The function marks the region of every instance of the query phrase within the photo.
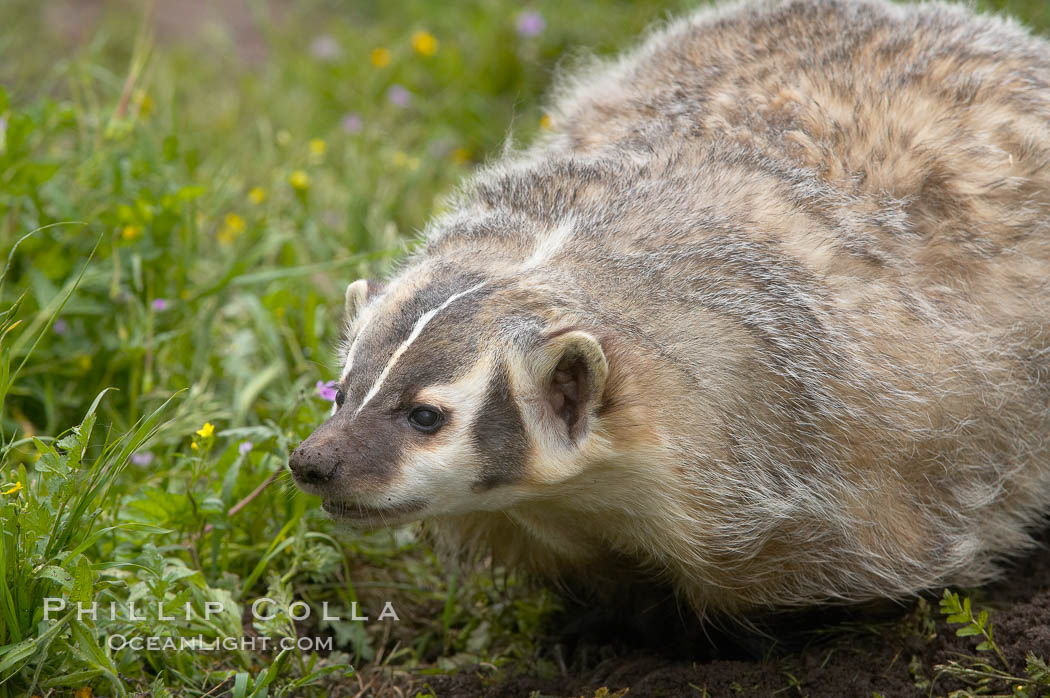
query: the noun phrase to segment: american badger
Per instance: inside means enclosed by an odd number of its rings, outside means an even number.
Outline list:
[[[438,538],[457,550],[492,551],[511,564],[558,578],[633,565],[670,584],[702,615],[908,595],[929,587],[987,581],[1003,557],[1023,549],[1050,506],[1050,45],[1014,23],[939,2],[899,6],[880,0],[761,0],[705,9],[660,29],[626,56],[577,71],[555,94],[551,128],[536,144],[483,169],[425,231],[420,245],[395,276],[382,284],[360,279],[347,287],[345,361],[333,414],[290,457],[294,477],[337,520],[370,527],[428,518]]]

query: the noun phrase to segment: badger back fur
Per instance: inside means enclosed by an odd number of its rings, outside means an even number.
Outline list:
[[[879,0],[761,0],[700,11],[655,31],[642,45],[617,60],[594,64],[562,82],[551,109],[552,128],[537,144],[483,169],[458,194],[450,212],[428,224],[421,246],[386,284],[358,280],[347,291],[348,332],[338,408],[290,458],[296,480],[340,520],[372,526],[425,517],[453,550],[488,550],[533,572],[560,577],[628,562],[672,583],[700,614],[907,595],[943,584],[978,584],[992,577],[1004,557],[1024,549],[1050,505],[1050,48],[1015,23],[947,4],[895,5]]]

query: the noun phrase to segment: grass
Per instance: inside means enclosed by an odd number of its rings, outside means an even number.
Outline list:
[[[270,7],[260,0],[247,3],[247,34],[210,22],[193,40],[155,34],[153,23],[113,3],[79,40],[62,39],[70,5],[13,0],[0,10],[5,27],[0,86],[0,397],[0,698],[36,694],[269,695],[319,695],[379,667],[442,670],[481,663],[497,668],[528,663],[541,672],[550,669],[533,639],[557,603],[549,594],[487,572],[458,574],[441,566],[414,526],[370,533],[336,533],[311,499],[284,482],[258,490],[284,467],[290,447],[307,435],[329,408],[315,386],[333,377],[342,293],[348,280],[387,273],[425,220],[473,166],[498,154],[507,137],[526,142],[541,126],[542,96],[558,63],[581,49],[612,54],[654,20],[692,5],[684,1],[531,4],[546,24],[534,37],[516,31],[522,5],[505,0],[439,4],[408,0],[345,7],[321,0]],[[197,638],[204,642],[242,635],[333,639],[329,649],[221,648],[209,651],[108,646],[110,638]],[[1006,2],[1007,8],[1044,29],[1050,21],[1042,2]],[[247,611],[259,596],[277,601],[273,619],[253,621]],[[71,606],[43,618],[48,597],[65,597]],[[385,600],[393,601],[401,621],[376,620]],[[298,622],[289,615],[293,601],[305,602],[311,619]],[[99,604],[97,617],[75,613],[77,602]],[[321,620],[325,606],[341,620]],[[352,620],[355,607],[371,621]],[[225,609],[206,618],[210,603]]]
[[[509,131],[524,139],[540,127],[542,92],[567,48],[582,45],[608,52],[661,12],[612,2],[586,9],[539,4],[547,27],[535,38],[517,35],[515,2],[474,3],[445,8],[405,0],[376,10],[312,3],[271,18],[262,2],[250,5],[264,51],[249,61],[238,54],[238,37],[216,29],[191,45],[153,35],[151,23],[110,6],[80,48],[58,57],[44,49],[51,32],[47,10],[25,2],[3,11],[23,29],[2,40],[25,60],[6,66],[0,101],[0,259],[8,260],[0,300],[3,309],[0,504],[0,697],[90,689],[103,694],[204,695],[217,689],[237,696],[324,693],[325,680],[345,684],[352,667],[454,666],[533,658],[533,632],[553,605],[551,597],[479,573],[456,584],[413,528],[336,536],[313,500],[282,481],[241,504],[285,465],[290,446],[306,436],[330,407],[315,386],[332,378],[343,287],[354,278],[387,272],[408,240],[472,166],[499,150]],[[150,650],[106,645],[113,637],[238,638],[243,631],[273,637],[332,638],[333,649]],[[276,618],[254,622],[245,614],[259,596],[279,601]],[[286,607],[295,600],[309,605],[311,620],[293,622]],[[43,620],[47,597],[65,597],[70,607]],[[401,621],[377,621],[384,599],[393,601]],[[94,618],[73,612],[77,601],[104,609]],[[204,619],[207,603],[223,603],[225,612]],[[320,620],[324,603],[337,621]],[[354,604],[370,621],[352,620]]]

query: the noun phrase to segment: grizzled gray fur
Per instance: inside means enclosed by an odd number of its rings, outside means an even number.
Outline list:
[[[387,282],[356,281],[347,290],[347,332],[338,408],[290,458],[297,481],[340,520],[370,527],[424,518],[449,549],[480,552],[550,577],[586,574],[628,562],[673,585],[699,614],[909,595],[926,588],[987,581],[1003,558],[1027,548],[1050,503],[1050,46],[1013,22],[947,4],[895,5],[879,0],[762,0],[707,8],[656,30],[637,48],[610,62],[595,62],[561,81],[551,108],[551,129],[534,146],[505,156],[476,175],[424,233],[425,242]]]

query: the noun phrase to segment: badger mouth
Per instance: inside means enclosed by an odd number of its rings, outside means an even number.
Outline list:
[[[408,516],[421,510],[426,506],[426,502],[422,500],[414,500],[387,507],[377,507],[364,505],[356,502],[333,500],[322,500],[322,507],[333,519],[350,522],[387,524],[402,520]]]

